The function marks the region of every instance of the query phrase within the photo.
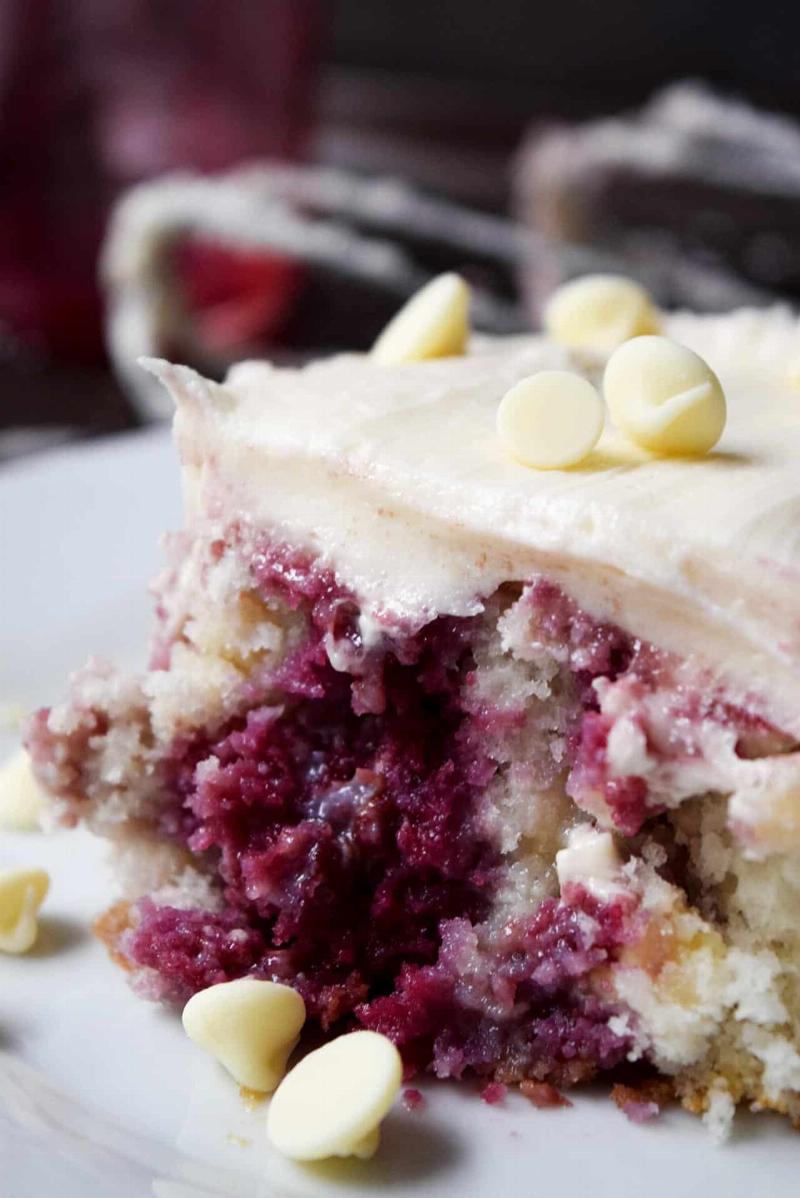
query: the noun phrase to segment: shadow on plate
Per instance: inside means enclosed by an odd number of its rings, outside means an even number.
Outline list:
[[[405,1187],[424,1178],[428,1183],[452,1166],[460,1155],[460,1144],[453,1130],[433,1121],[429,1115],[408,1114],[395,1110],[382,1126],[379,1153],[370,1161],[360,1161],[354,1158],[334,1159],[307,1164],[301,1167],[320,1180],[356,1191],[374,1193],[379,1189],[387,1192],[396,1187]]]
[[[39,933],[35,944],[26,955],[31,958],[43,958],[72,949],[87,938],[89,931],[86,926],[78,921],[59,916],[43,915],[39,921]]]

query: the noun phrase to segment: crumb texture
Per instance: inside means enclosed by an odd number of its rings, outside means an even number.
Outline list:
[[[366,606],[313,554],[257,537],[238,523],[219,536],[173,538],[158,592],[158,624],[150,670],[133,678],[95,661],[75,677],[68,701],[36,715],[27,736],[36,772],[67,824],[82,820],[114,842],[125,901],[100,921],[98,930],[141,994],[177,1003],[212,985],[245,976],[286,983],[301,992],[311,1024],[325,1031],[360,1027],[386,1034],[402,1051],[407,1071],[485,1078],[488,1103],[514,1083],[539,1108],[564,1104],[560,1088],[633,1068],[661,1080],[615,1092],[630,1119],[647,1121],[673,1092],[720,1136],[739,1101],[800,1115],[800,935],[796,927],[800,882],[799,857],[773,849],[775,826],[757,797],[789,784],[796,766],[793,739],[715,685],[704,691],[682,660],[588,615],[552,581],[540,576],[501,584],[468,615],[408,617]],[[611,878],[556,870],[556,855],[575,843],[577,827],[602,835]]]

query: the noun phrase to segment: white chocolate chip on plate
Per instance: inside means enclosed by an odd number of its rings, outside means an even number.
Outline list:
[[[34,944],[38,934],[38,912],[49,890],[49,875],[42,869],[21,867],[0,871],[0,952],[15,954],[26,953]]]
[[[509,453],[525,465],[541,469],[555,469],[575,465],[585,458],[595,446],[602,432],[604,421],[604,407],[597,390],[582,376],[568,371],[546,370],[520,380],[502,397],[497,414],[497,429],[500,440]]]
[[[615,424],[634,442],[657,453],[669,455],[706,454],[719,440],[726,422],[726,404],[724,392],[718,378],[703,358],[683,345],[662,336],[642,336],[627,342],[614,352],[606,365],[603,388],[610,414]]]
[[[38,828],[38,817],[44,805],[42,793],[32,773],[29,755],[24,748],[19,748],[0,769],[0,828],[15,831],[31,831]]]
[[[414,294],[393,318],[378,337],[371,351],[372,359],[382,365],[394,365],[463,354],[469,335],[469,287],[461,277],[454,273],[446,273],[436,277]]]
[[[242,978],[212,986],[194,995],[184,1007],[182,1020],[185,1031],[193,1041],[211,1053],[229,1072],[240,1085],[262,1092],[272,1092],[284,1075],[288,1058],[296,1044],[306,1016],[303,998],[290,986],[254,978]]]
[[[402,1079],[402,1063],[396,1047],[386,1036],[370,1031],[358,1031],[341,1036],[307,1055],[286,1077],[271,1100],[267,1122],[268,1139],[279,1152],[295,1160],[312,1161],[337,1156],[356,1156],[363,1159],[373,1156],[379,1144],[379,1127],[397,1095]]]
[[[648,293],[634,281],[623,276],[607,274],[595,274],[577,278],[559,287],[550,298],[543,313],[544,329],[554,341],[571,348],[607,353],[633,336],[659,331],[658,313]]]

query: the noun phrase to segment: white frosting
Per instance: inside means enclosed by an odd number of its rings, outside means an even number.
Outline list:
[[[702,460],[654,459],[607,428],[596,451],[577,469],[541,472],[520,465],[503,452],[494,430],[497,405],[504,392],[521,377],[543,368],[580,369],[596,382],[604,361],[577,357],[539,337],[475,340],[468,356],[385,368],[360,355],[343,355],[294,371],[249,361],[233,368],[224,386],[212,384],[183,367],[152,363],[179,403],[175,430],[183,464],[188,521],[220,526],[237,516],[320,553],[359,596],[371,617],[391,613],[417,621],[438,613],[472,613],[500,582],[544,571],[590,612],[713,670],[792,732],[800,734],[800,395],[786,373],[800,348],[800,324],[786,308],[713,317],[678,314],[666,319],[664,332],[701,353],[721,378],[728,400],[729,422],[715,453]]]

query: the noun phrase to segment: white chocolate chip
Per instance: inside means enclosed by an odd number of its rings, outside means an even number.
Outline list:
[[[602,432],[604,420],[603,404],[596,389],[582,376],[568,371],[548,370],[523,378],[502,397],[497,414],[497,432],[504,447],[523,464],[541,469],[561,468],[576,464],[585,458],[595,446]]]
[[[607,353],[630,338],[643,334],[657,332],[659,327],[658,314],[648,293],[636,283],[624,276],[597,274],[580,277],[565,284],[556,290],[545,307],[543,321],[546,332],[556,342],[571,348]]]
[[[285,1078],[271,1101],[267,1123],[268,1138],[274,1147],[289,1158],[305,1161],[319,1160],[334,1156],[371,1157],[377,1149],[379,1141],[379,1125],[394,1101],[402,1080],[402,1063],[397,1049],[387,1037],[371,1031],[359,1031],[341,1036],[306,1056]]]
[[[262,1092],[272,1092],[285,1073],[287,1059],[297,1042],[306,1017],[303,999],[293,988],[282,984],[251,978],[242,978],[212,986],[194,995],[185,1006],[182,1018],[184,1029],[193,1041],[211,1053],[231,1074],[240,1085]]]
[[[681,344],[661,336],[641,336],[625,343],[609,359],[604,375],[603,388],[611,416],[617,426],[636,443],[657,453],[677,455],[706,453],[717,443],[725,426],[726,406],[724,392],[716,375],[700,356]]]
[[[454,273],[445,273],[436,277],[414,294],[388,324],[377,339],[371,351],[372,358],[381,365],[394,365],[463,354],[469,335],[469,287],[461,277]]]
[[[570,830],[567,847],[556,853],[556,871],[562,892],[566,884],[580,884],[599,898],[607,898],[620,889],[618,877],[621,863],[612,835],[608,832],[599,831],[586,824],[581,824]]]
[[[43,807],[43,796],[32,772],[28,752],[23,748],[19,748],[0,770],[0,828],[16,831],[30,831],[38,828],[38,817]]]
[[[0,952],[19,954],[27,952],[35,943],[38,933],[38,912],[49,890],[49,876],[45,870],[33,868],[15,868],[0,871]]]

